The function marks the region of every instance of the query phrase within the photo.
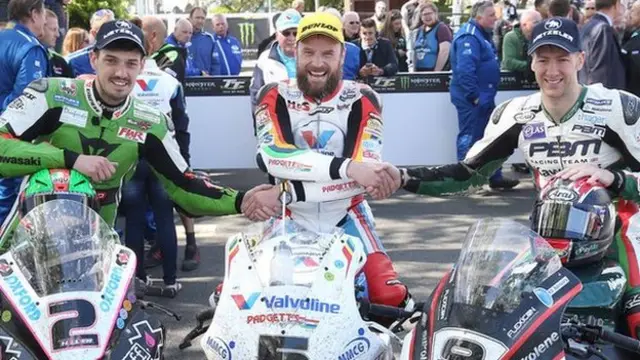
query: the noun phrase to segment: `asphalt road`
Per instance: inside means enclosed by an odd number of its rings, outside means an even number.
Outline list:
[[[456,261],[462,242],[469,226],[477,220],[486,217],[504,217],[525,222],[530,211],[534,193],[531,181],[525,178],[516,189],[505,192],[492,191],[487,188],[471,196],[465,197],[428,198],[401,191],[385,201],[369,201],[376,220],[376,228],[402,279],[410,288],[412,293],[418,300],[426,298],[444,272]],[[164,323],[167,328],[167,338],[165,344],[165,359],[205,359],[197,340],[192,347],[181,351],[178,345],[195,324],[195,314],[206,306],[210,295],[223,276],[224,259],[224,245],[228,237],[246,227],[250,222],[242,216],[197,219],[196,234],[201,253],[201,268],[191,273],[178,272],[178,276],[184,287],[175,299],[148,298],[174,310],[184,317],[181,321],[166,317]],[[242,190],[263,182],[264,177],[256,171],[233,171],[214,174],[213,178],[223,184],[229,184]],[[180,224],[178,228],[179,244],[184,244],[184,230]],[[152,277],[161,278],[161,268],[151,270]],[[183,250],[182,245],[178,253],[181,262]]]

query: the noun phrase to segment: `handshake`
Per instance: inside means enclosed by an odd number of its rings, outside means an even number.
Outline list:
[[[369,195],[376,200],[386,199],[401,187],[401,175],[400,170],[391,164],[387,163],[375,163],[351,161],[347,169],[347,176],[362,186]],[[264,221],[279,214],[282,208],[280,200],[280,186],[266,185],[262,184],[255,187],[248,191],[245,195],[241,206],[241,210],[243,214],[253,221]]]

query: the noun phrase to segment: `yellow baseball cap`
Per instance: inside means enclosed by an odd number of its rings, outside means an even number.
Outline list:
[[[334,15],[327,13],[318,12],[304,16],[298,25],[296,42],[299,42],[313,35],[323,35],[331,38],[344,45],[344,38],[341,20]]]

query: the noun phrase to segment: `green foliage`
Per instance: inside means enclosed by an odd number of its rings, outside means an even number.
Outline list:
[[[101,9],[111,9],[115,14],[117,19],[128,19],[129,15],[127,11],[127,7],[129,4],[129,0],[100,0],[96,1],[72,1],[67,7],[69,15],[69,27],[80,27],[85,29],[89,29],[89,20],[93,13]]]
[[[266,11],[268,10],[268,0],[221,0],[220,5],[211,10],[212,13],[238,13]],[[285,10],[291,6],[292,0],[272,0],[272,8],[273,12]],[[319,0],[320,6],[324,6],[333,7],[342,12],[344,3],[344,0]],[[305,0],[305,11],[310,12],[314,10],[315,2],[314,0]]]

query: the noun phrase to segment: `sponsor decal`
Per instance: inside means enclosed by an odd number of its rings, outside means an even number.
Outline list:
[[[323,22],[319,22],[317,23],[312,23],[303,27],[300,31],[303,33],[313,29],[325,29],[334,32],[338,32],[339,30],[335,27],[329,24]]]
[[[144,143],[146,139],[147,134],[144,132],[124,127],[120,127],[117,136],[128,140],[135,141],[139,143]]]
[[[606,131],[604,127],[596,125],[589,125],[575,124],[571,130],[572,132],[576,132],[582,134],[592,134],[599,137],[603,137],[604,136]]]
[[[41,166],[41,158],[37,157],[31,157],[27,158],[15,157],[0,156],[0,163],[4,163],[18,165]]]
[[[302,131],[302,136],[306,143],[312,149],[324,149],[327,145],[330,139],[331,139],[335,132],[334,130],[325,130],[317,137],[314,132],[315,131],[307,130]]]
[[[268,309],[283,309],[304,310],[314,312],[329,313],[336,314],[340,312],[340,306],[339,304],[323,302],[316,298],[297,298],[287,295],[283,297],[279,296],[272,296],[269,298],[265,298],[265,304]]]
[[[219,337],[213,337],[209,336],[206,341],[206,345],[222,359],[225,360],[231,360],[233,359],[232,355],[232,351],[235,347],[235,342],[231,341],[228,345],[224,340]]]
[[[156,348],[155,352],[157,356],[154,360],[158,360],[161,353],[164,344],[163,337],[162,327],[160,324],[157,328],[153,328],[150,324],[148,320],[143,320],[136,323],[132,326],[135,332],[135,334],[128,339],[129,344],[132,345],[138,342],[139,339],[144,339],[144,344],[150,349]]]
[[[574,201],[578,198],[578,194],[576,192],[566,189],[560,189],[556,188],[548,192],[546,197],[550,200],[561,201],[566,201],[570,202]]]
[[[625,302],[625,313],[634,308],[640,306],[640,294],[635,294],[634,296]]]
[[[301,103],[295,102],[296,101],[287,100],[287,107],[292,110],[307,112],[311,110],[311,105],[306,101],[305,101]]]
[[[606,123],[606,117],[598,115],[588,114],[581,114],[583,115],[577,119],[596,125],[604,126]]]
[[[354,99],[357,95],[357,90],[353,87],[345,87],[339,96],[339,100],[343,102],[345,102],[351,99]]]
[[[522,130],[523,136],[525,140],[541,139],[546,137],[546,126],[541,122],[539,123],[533,123],[525,125]]]
[[[82,133],[78,133],[83,150],[83,154],[100,156],[107,157],[116,149],[119,147],[119,144],[110,144],[103,139],[99,138],[92,138],[94,139],[86,138]]]
[[[65,80],[60,82],[60,90],[65,94],[69,96],[73,97],[77,96],[77,87],[75,83],[75,82],[69,80]]]
[[[327,114],[331,113],[334,109],[333,107],[325,106],[317,106],[317,107],[310,111],[308,115],[313,116],[311,115],[322,114]]]
[[[529,322],[537,312],[537,310],[533,307],[531,307],[525,312],[511,328],[507,333],[507,336],[512,339],[517,335],[524,326],[525,325]]]
[[[553,297],[552,296],[546,289],[538,287],[533,290],[534,295],[535,295],[542,304],[548,308],[550,308],[554,303]]]
[[[109,312],[113,307],[115,303],[116,299],[116,293],[119,288],[121,283],[123,279],[123,275],[124,271],[122,267],[118,266],[119,267],[113,267],[110,273],[109,278],[106,284],[102,294],[102,299],[99,304],[100,308],[103,312]]]
[[[601,146],[601,139],[591,139],[585,140],[571,142],[567,141],[556,142],[542,142],[529,144],[529,156],[533,157],[538,153],[543,153],[543,156],[550,157],[569,157],[578,154],[581,156],[585,156],[589,153],[590,149],[593,149],[593,154],[599,154]]]
[[[344,348],[343,352],[338,356],[338,360],[350,360],[359,359],[370,350],[371,346],[370,342],[368,338],[364,336],[365,331],[362,327],[358,331],[359,336],[349,342]]]
[[[141,79],[137,79],[136,82],[140,89],[145,93],[153,92],[157,85],[159,81],[159,79],[147,79],[149,80]],[[144,96],[150,94],[138,94]]]
[[[7,106],[7,109],[10,109],[15,111],[22,112],[25,110],[25,104],[23,99],[21,98],[23,97],[19,97],[15,99]]]
[[[13,270],[11,265],[7,264],[9,263],[4,259],[0,259],[0,276],[5,277],[6,277],[13,274]]]
[[[138,343],[134,343],[132,347],[130,349],[125,355],[123,359],[124,360],[151,360],[151,355],[142,345]]]
[[[611,106],[612,104],[612,100],[610,99],[600,99],[586,98],[585,101],[585,103],[590,104],[597,106]]]
[[[555,344],[560,338],[559,334],[556,332],[554,332],[544,339],[542,343],[536,345],[530,353],[520,359],[521,360],[535,360],[542,359],[543,354]]]
[[[362,147],[369,150],[378,151],[382,145],[380,141],[378,140],[366,140],[364,141]]]
[[[78,100],[69,98],[61,95],[54,95],[53,100],[54,98],[54,101],[67,105],[75,107],[79,107],[80,106],[80,102]]]
[[[349,181],[351,182],[335,184],[324,186],[322,188],[322,193],[341,192],[348,191],[353,189],[359,186],[357,182],[355,181]]]
[[[255,23],[246,22],[244,23],[239,23],[238,25],[240,33],[240,40],[244,49],[248,47],[255,42],[255,36],[256,30]]]
[[[251,315],[247,316],[247,324],[260,324],[264,323],[279,324],[287,323],[288,324],[296,324],[308,329],[312,329],[316,328],[319,323],[319,320],[314,319],[307,317],[294,313],[270,313],[268,314],[263,314]]]
[[[89,116],[88,111],[80,109],[67,106],[64,106],[61,114],[59,118],[60,122],[72,125],[79,127],[85,127]]]
[[[444,293],[442,297],[440,308],[440,311],[439,320],[442,320],[446,318],[447,312],[448,299],[450,290],[447,288]]]
[[[534,112],[531,112],[523,111],[518,113],[514,116],[514,120],[516,120],[518,122],[525,123],[534,119],[536,115]]]
[[[561,289],[567,284],[570,282],[568,278],[565,276],[557,282],[549,289],[548,288],[548,293],[553,296],[556,293]]]
[[[239,294],[231,295],[232,298],[236,304],[239,310],[250,310],[253,306],[257,300],[259,298],[260,294],[259,292],[255,292],[250,294],[246,299],[244,295]]]
[[[143,131],[148,131],[153,125],[153,124],[147,121],[139,120],[129,119],[128,118],[127,123],[135,126],[139,128]]]
[[[12,271],[11,273],[3,276],[5,281],[8,285],[15,300],[17,300],[17,305],[20,309],[26,313],[28,318],[33,321],[39,320],[42,314],[35,302],[31,297],[20,280]],[[5,270],[6,273],[6,267]]]
[[[381,160],[379,155],[375,152],[369,151],[370,150],[367,150],[363,151],[363,157],[366,158],[372,159],[378,161],[380,161]]]
[[[293,171],[307,172],[311,171],[312,167],[312,166],[289,160],[277,159],[269,159],[269,162],[268,160],[269,165],[282,167]]]

